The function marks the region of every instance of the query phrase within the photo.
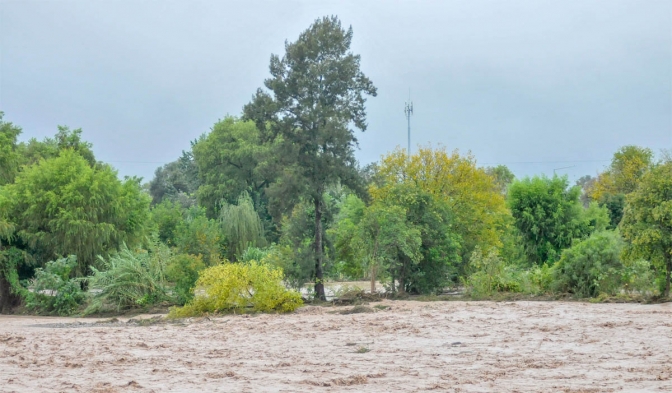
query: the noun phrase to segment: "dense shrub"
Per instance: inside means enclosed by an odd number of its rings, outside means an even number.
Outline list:
[[[77,266],[77,259],[75,255],[65,258],[61,258],[54,261],[47,262],[44,267],[36,269],[34,278],[30,281],[30,286],[33,292],[29,292],[26,297],[26,305],[28,309],[40,313],[58,314],[64,316],[74,314],[80,307],[86,298],[85,294],[81,289],[80,280],[70,278],[71,273]]]
[[[496,250],[491,250],[485,255],[478,247],[472,254],[470,261],[470,267],[475,270],[464,282],[470,295],[476,297],[485,297],[491,295],[496,292],[521,292],[521,286],[515,274],[515,269],[511,266],[507,266],[501,258]]]
[[[103,271],[92,267],[94,273],[88,280],[91,289],[97,292],[94,298],[94,303],[88,308],[86,312],[96,312],[110,307],[118,311],[120,310],[153,305],[168,299],[165,276],[166,265],[171,258],[171,252],[167,247],[156,240],[150,242],[148,249],[131,250],[124,244],[119,252],[106,259],[100,257],[103,267]]]
[[[272,312],[290,312],[301,306],[302,302],[299,293],[287,289],[282,282],[283,275],[282,271],[267,264],[251,261],[247,263],[229,263],[209,268],[201,272],[196,285],[205,289],[205,296],[197,296],[184,307],[171,309],[170,316],[175,317],[183,317],[218,312],[243,312],[247,311]]]
[[[225,239],[219,224],[216,220],[208,219],[205,215],[205,209],[199,208],[192,208],[186,214],[187,218],[179,224],[176,229],[176,245],[179,252],[194,255],[202,255],[203,262],[208,266],[214,266],[221,262],[223,252],[225,248]]]
[[[254,260],[258,261],[262,261],[270,252],[271,248],[261,248],[250,246],[243,252],[241,256],[239,256],[239,261],[244,262],[248,262]]]
[[[179,254],[171,259],[166,270],[166,277],[168,281],[175,283],[173,290],[177,304],[183,305],[192,299],[194,295],[193,291],[195,287],[199,272],[206,267],[200,255],[196,256],[187,254]]]
[[[294,248],[288,245],[273,245],[266,250],[266,254],[261,261],[261,262],[279,270],[283,272],[283,280],[286,285],[296,290],[301,289],[307,282],[311,281],[311,277],[314,267],[314,254],[308,239],[307,242],[302,244],[299,248]]]
[[[620,289],[623,266],[620,257],[622,246],[622,240],[617,232],[609,231],[604,231],[595,233],[585,240],[576,243],[569,248],[563,251],[555,269],[554,286],[556,290],[574,294],[581,297],[593,297],[601,293],[614,294]]]
[[[664,273],[662,276],[662,285],[660,288],[656,288],[656,280],[655,273],[649,261],[643,260],[640,259],[632,262],[626,263],[622,271],[621,278],[621,284],[623,289],[630,294],[655,295],[658,289],[662,292],[665,284],[664,279]]]
[[[151,221],[153,226],[153,230],[157,231],[159,239],[168,245],[172,246],[176,245],[177,229],[180,224],[184,221],[183,212],[183,208],[177,203],[170,200],[163,200],[161,203],[154,205],[151,211]]]

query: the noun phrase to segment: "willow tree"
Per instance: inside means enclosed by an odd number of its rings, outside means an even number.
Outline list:
[[[339,183],[355,188],[359,188],[359,176],[354,155],[354,149],[357,143],[353,128],[364,131],[366,127],[365,95],[376,96],[376,88],[360,69],[360,56],[353,54],[350,50],[353,35],[352,28],[344,29],[336,16],[319,18],[292,43],[285,43],[285,56],[271,55],[270,64],[271,78],[265,80],[266,91],[259,89],[251,102],[244,108],[245,118],[255,121],[258,127],[271,126],[272,134],[277,135],[277,156],[282,169],[279,179],[269,189],[275,203],[291,210],[292,204],[304,199],[315,206],[315,293],[318,298],[325,299],[323,280],[323,242],[322,235],[324,194],[328,186]]]
[[[262,247],[266,245],[266,241],[264,237],[264,230],[262,222],[254,208],[252,198],[246,193],[242,193],[238,199],[237,205],[225,204],[221,207],[220,214],[220,220],[224,235],[226,239],[228,256],[232,260],[238,259],[248,247]]]
[[[0,212],[14,224],[16,236],[39,263],[65,255],[76,254],[79,264],[77,274],[82,275],[88,273],[87,268],[96,259],[97,255],[116,248],[123,242],[131,243],[142,235],[149,216],[149,197],[141,192],[139,179],[131,178],[121,182],[112,168],[103,164],[92,167],[89,161],[73,150],[65,149],[56,157],[41,161],[19,172],[14,183],[0,188]]]

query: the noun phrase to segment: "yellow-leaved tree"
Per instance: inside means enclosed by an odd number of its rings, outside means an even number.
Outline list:
[[[385,199],[397,184],[411,183],[446,203],[456,217],[452,229],[461,237],[461,248],[460,253],[463,265],[467,262],[476,246],[484,250],[501,247],[501,238],[504,230],[510,221],[510,213],[506,206],[504,197],[490,175],[482,168],[477,167],[473,154],[462,155],[456,150],[449,154],[445,148],[433,148],[429,146],[420,148],[418,152],[409,157],[404,150],[398,149],[382,158],[378,169],[377,180],[370,188],[370,193],[374,201]]]
[[[615,153],[612,159],[610,166],[603,172],[599,174],[597,178],[586,191],[587,196],[594,201],[598,202],[600,206],[604,206],[608,209],[611,223],[609,228],[614,228],[618,225],[622,218],[625,205],[625,196],[636,190],[641,179],[652,167],[654,155],[652,149],[635,146],[624,146]]]
[[[600,173],[597,179],[590,190],[590,195],[593,200],[598,201],[602,199],[608,194],[628,194],[634,191],[642,177],[651,167],[653,163],[653,153],[651,149],[631,145],[622,147],[614,154],[611,164],[604,172]]]

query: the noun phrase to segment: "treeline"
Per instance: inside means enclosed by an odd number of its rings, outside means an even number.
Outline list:
[[[146,184],[136,177],[120,180],[114,168],[95,159],[91,145],[82,139],[82,131],[60,127],[54,138],[17,142],[22,129],[0,117],[0,307],[4,313],[21,304],[37,312],[66,314],[167,304],[185,305],[176,315],[251,307],[261,311],[288,311],[301,304],[297,294],[286,287],[298,289],[312,282],[315,298],[325,299],[325,280],[370,280],[372,291],[380,281],[388,292],[400,294],[436,294],[449,287],[464,286],[472,297],[488,297],[499,291],[536,294],[564,293],[585,298],[606,295],[668,296],[672,263],[672,161],[666,155],[656,161],[651,150],[630,145],[616,152],[610,166],[597,177],[585,177],[572,187],[566,177],[537,176],[517,180],[505,166],[481,168],[472,155],[424,146],[409,157],[404,150],[392,151],[376,163],[361,168],[355,159],[356,129],[366,130],[365,96],[376,96],[376,88],[360,69],[360,57],[351,52],[352,29],[344,29],[336,17],[319,19],[294,42],[287,44],[284,56],[271,55],[270,76],[238,117],[227,116],[199,138],[178,159],[157,169],[154,178]],[[207,295],[194,298],[194,287],[203,287]]]

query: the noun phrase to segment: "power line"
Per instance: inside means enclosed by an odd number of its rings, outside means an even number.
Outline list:
[[[578,160],[556,161],[529,161],[507,162],[493,162],[479,163],[485,165],[501,165],[524,164],[553,164],[576,163],[588,163],[607,162],[611,162],[610,158],[605,160]]]
[[[600,160],[575,160],[553,161],[523,161],[501,162],[490,162],[478,163],[484,165],[503,165],[526,164],[548,164],[581,163],[589,163],[610,162],[610,159],[604,159]],[[102,160],[103,162],[112,163],[137,164],[166,164],[170,162],[138,161],[126,161],[106,160]]]
[[[141,164],[166,164],[170,162],[155,162],[135,161],[111,161],[103,160],[103,162],[110,163],[122,163]]]

